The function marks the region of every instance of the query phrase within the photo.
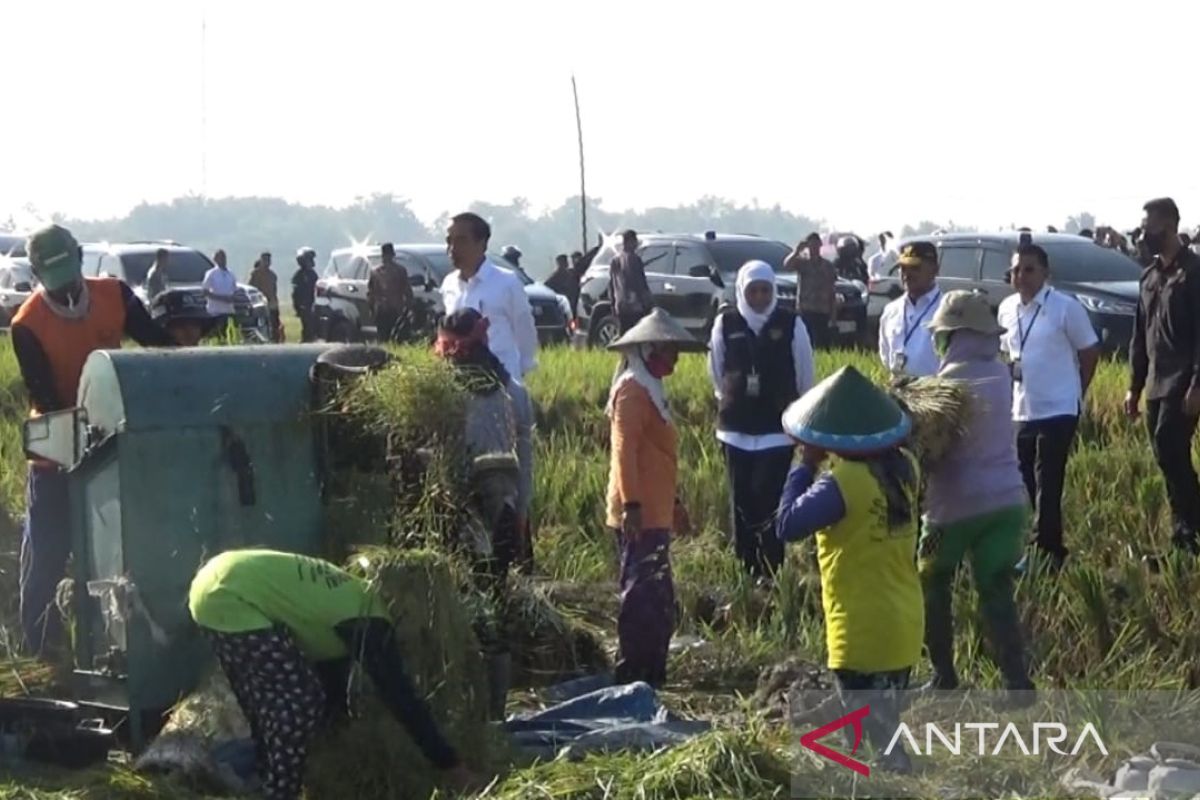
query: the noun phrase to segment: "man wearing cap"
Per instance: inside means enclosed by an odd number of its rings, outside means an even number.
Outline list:
[[[617,539],[620,556],[620,609],[617,622],[620,655],[614,675],[618,683],[642,681],[659,688],[665,681],[668,649],[675,624],[675,599],[669,555],[671,529],[687,534],[685,519],[677,494],[678,434],[668,407],[663,379],[673,373],[680,351],[704,352],[705,345],[697,341],[663,309],[655,309],[608,347],[622,355],[612,384],[605,412],[611,421],[611,459],[608,488],[607,523]]]
[[[35,416],[74,407],[84,362],[94,350],[119,348],[124,335],[144,346],[174,346],[172,338],[150,318],[149,314],[127,285],[117,279],[82,277],[82,249],[69,231],[55,224],[33,233],[26,246],[31,265],[40,286],[19,309],[11,325],[12,344]],[[20,613],[26,650],[39,655],[61,643],[61,622],[51,607],[70,552],[70,515],[65,474],[55,465],[33,460],[29,466],[27,489],[27,514],[20,559]]]
[[[315,268],[316,253],[312,248],[302,247],[297,252],[296,260],[299,267],[292,277],[292,300],[294,311],[301,321],[302,329],[301,341],[306,343],[316,341],[316,328],[313,310],[316,283],[318,278]]]
[[[835,319],[838,297],[836,290],[837,274],[834,264],[821,256],[821,236],[814,231],[789,255],[784,264],[784,270],[797,273],[796,308],[805,325],[814,349],[825,349],[832,345],[831,327]]]
[[[936,282],[938,271],[938,255],[936,247],[931,242],[919,241],[905,245],[897,262],[905,294],[888,303],[881,315],[879,326],[879,353],[884,365],[893,375],[918,377],[934,375],[939,370],[939,359],[934,350],[932,336],[926,325],[935,312],[941,298],[941,291]]]
[[[1152,259],[1142,277],[1130,353],[1131,380],[1124,407],[1131,419],[1138,416],[1141,397],[1146,395],[1146,418],[1157,463],[1163,474],[1173,519],[1173,544],[1193,554],[1200,552],[1200,488],[1190,454],[1200,412],[1200,307],[1200,257],[1183,247],[1178,236],[1180,214],[1174,200],[1160,197],[1145,204],[1142,242]]]
[[[1017,456],[1015,429],[1011,414],[1012,384],[1008,368],[999,359],[1001,328],[993,317],[985,295],[953,290],[940,303],[929,324],[939,352],[944,353],[938,376],[967,383],[974,396],[971,418],[963,435],[929,472],[924,500],[924,527],[918,547],[919,566],[925,591],[926,643],[934,671],[930,688],[950,690],[959,686],[954,663],[952,599],[954,579],[961,561],[969,559],[991,650],[1007,689],[1014,691],[1032,690],[1014,593],[1014,569],[1021,555],[1029,522],[1028,499]],[[1026,702],[1032,696],[1024,693],[1016,699]]]
[[[395,260],[395,249],[393,243],[388,242],[381,245],[381,263],[372,269],[368,281],[368,302],[376,327],[376,337],[379,342],[398,342],[400,328],[406,324],[413,305],[413,294],[407,270]]]
[[[1009,360],[1013,383],[1013,418],[1018,427],[1018,452],[1023,478],[1036,511],[1036,545],[1048,557],[1053,568],[1060,568],[1068,553],[1063,538],[1061,500],[1066,466],[1078,423],[1083,398],[1092,380],[1100,354],[1097,335],[1085,310],[1075,298],[1053,289],[1047,282],[1050,272],[1048,253],[1036,244],[1022,245],[1012,259],[1011,282],[1016,292],[1000,303],[997,322],[1006,329],[1000,343]]]

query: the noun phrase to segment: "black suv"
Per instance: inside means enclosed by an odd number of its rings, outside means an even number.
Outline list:
[[[361,244],[333,250],[324,273],[315,286],[314,312],[317,318],[319,337],[327,341],[357,341],[376,336],[375,324],[367,304],[367,293],[370,270],[381,263],[381,245]],[[407,270],[417,307],[413,328],[414,339],[431,338],[435,333],[434,326],[444,310],[440,289],[443,281],[453,268],[444,244],[395,244],[395,260]],[[488,257],[497,267],[511,271],[520,279],[531,307],[540,345],[566,344],[570,337],[570,310],[567,300],[543,285],[532,280],[523,270],[497,255],[489,253]]]
[[[1047,252],[1050,265],[1050,282],[1056,289],[1077,298],[1087,311],[1106,353],[1126,354],[1131,337],[1142,269],[1136,262],[1118,251],[1102,247],[1085,238],[1067,234],[1033,233],[1030,240]],[[994,311],[1013,290],[1007,276],[1012,257],[1019,244],[1020,232],[954,233],[917,237],[904,241],[931,241],[939,251],[939,284],[944,291],[960,289],[977,290],[986,294]],[[902,294],[898,279],[893,277],[871,283],[872,306]]]
[[[214,265],[203,252],[172,242],[150,241],[146,242],[84,244],[82,271],[85,276],[118,278],[127,284],[149,310],[151,298],[147,297],[145,282],[158,250],[163,248],[168,252],[167,273],[168,288],[186,291],[188,304],[201,307],[207,303],[202,285],[205,275]],[[238,281],[235,293],[235,320],[247,341],[264,343],[270,341],[270,322],[267,300],[260,291]]]
[[[723,305],[736,303],[734,295],[737,271],[749,260],[763,260],[776,270],[779,302],[788,307],[795,307],[796,274],[781,271],[792,248],[781,242],[751,235],[719,234],[710,231],[703,234],[639,234],[639,253],[645,266],[646,277],[656,305],[669,313],[693,334],[707,341],[715,316]],[[583,278],[579,307],[579,320],[576,335],[592,346],[605,346],[617,337],[618,325],[613,313],[609,293],[609,266],[617,254],[621,237],[609,237],[596,254]],[[839,341],[859,342],[866,334],[866,297],[857,283],[838,279],[837,290],[841,300],[836,320]]]

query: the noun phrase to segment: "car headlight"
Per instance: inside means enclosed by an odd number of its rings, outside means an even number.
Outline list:
[[[246,291],[247,299],[252,307],[266,306],[267,302],[265,295],[255,288],[248,288]]]
[[[1136,312],[1136,304],[1132,302],[1084,294],[1079,294],[1075,296],[1088,312],[1124,316],[1134,316]]]

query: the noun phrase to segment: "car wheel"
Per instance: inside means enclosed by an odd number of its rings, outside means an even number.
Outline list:
[[[350,343],[353,339],[353,330],[348,320],[342,319],[338,319],[330,324],[328,340],[334,342]]]
[[[611,315],[608,315],[600,319],[593,328],[592,341],[593,346],[602,348],[607,346],[617,339],[619,335],[619,324],[617,318]]]

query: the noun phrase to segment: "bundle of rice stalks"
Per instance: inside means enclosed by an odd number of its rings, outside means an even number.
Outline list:
[[[334,411],[339,415],[341,428],[352,431],[343,442],[330,442],[332,451],[340,447],[361,448],[364,437],[386,452],[384,470],[393,477],[393,503],[389,511],[390,543],[422,544],[454,540],[462,526],[464,505],[468,492],[469,464],[464,437],[468,389],[461,377],[451,366],[425,351],[408,350],[388,367],[349,384],[335,400]]]
[[[514,583],[505,612],[505,625],[513,651],[514,681],[521,685],[539,686],[606,671],[610,665],[602,643],[603,631],[553,604],[546,588],[527,581]]]
[[[450,564],[445,557],[432,551],[373,548],[352,560],[350,567],[370,581],[390,608],[407,672],[428,703],[445,736],[469,765],[484,768],[502,753],[501,746],[487,728],[487,680],[470,613],[462,604]],[[308,797],[344,797],[359,800],[427,798],[441,777],[392,716],[365,688],[361,695],[351,699],[361,712],[356,718],[324,733],[313,747],[306,782]]]
[[[791,779],[788,754],[781,740],[771,735],[766,727],[756,724],[740,731],[714,731],[673,748],[649,755],[616,753],[590,756],[578,762],[560,759],[518,771],[479,796],[491,800],[528,800],[553,797],[557,800],[635,800],[685,800],[689,798],[788,798]]]
[[[909,440],[925,470],[935,467],[965,432],[973,412],[974,396],[965,382],[935,377],[925,377],[901,382],[890,387],[890,393],[912,418],[913,430]]]

